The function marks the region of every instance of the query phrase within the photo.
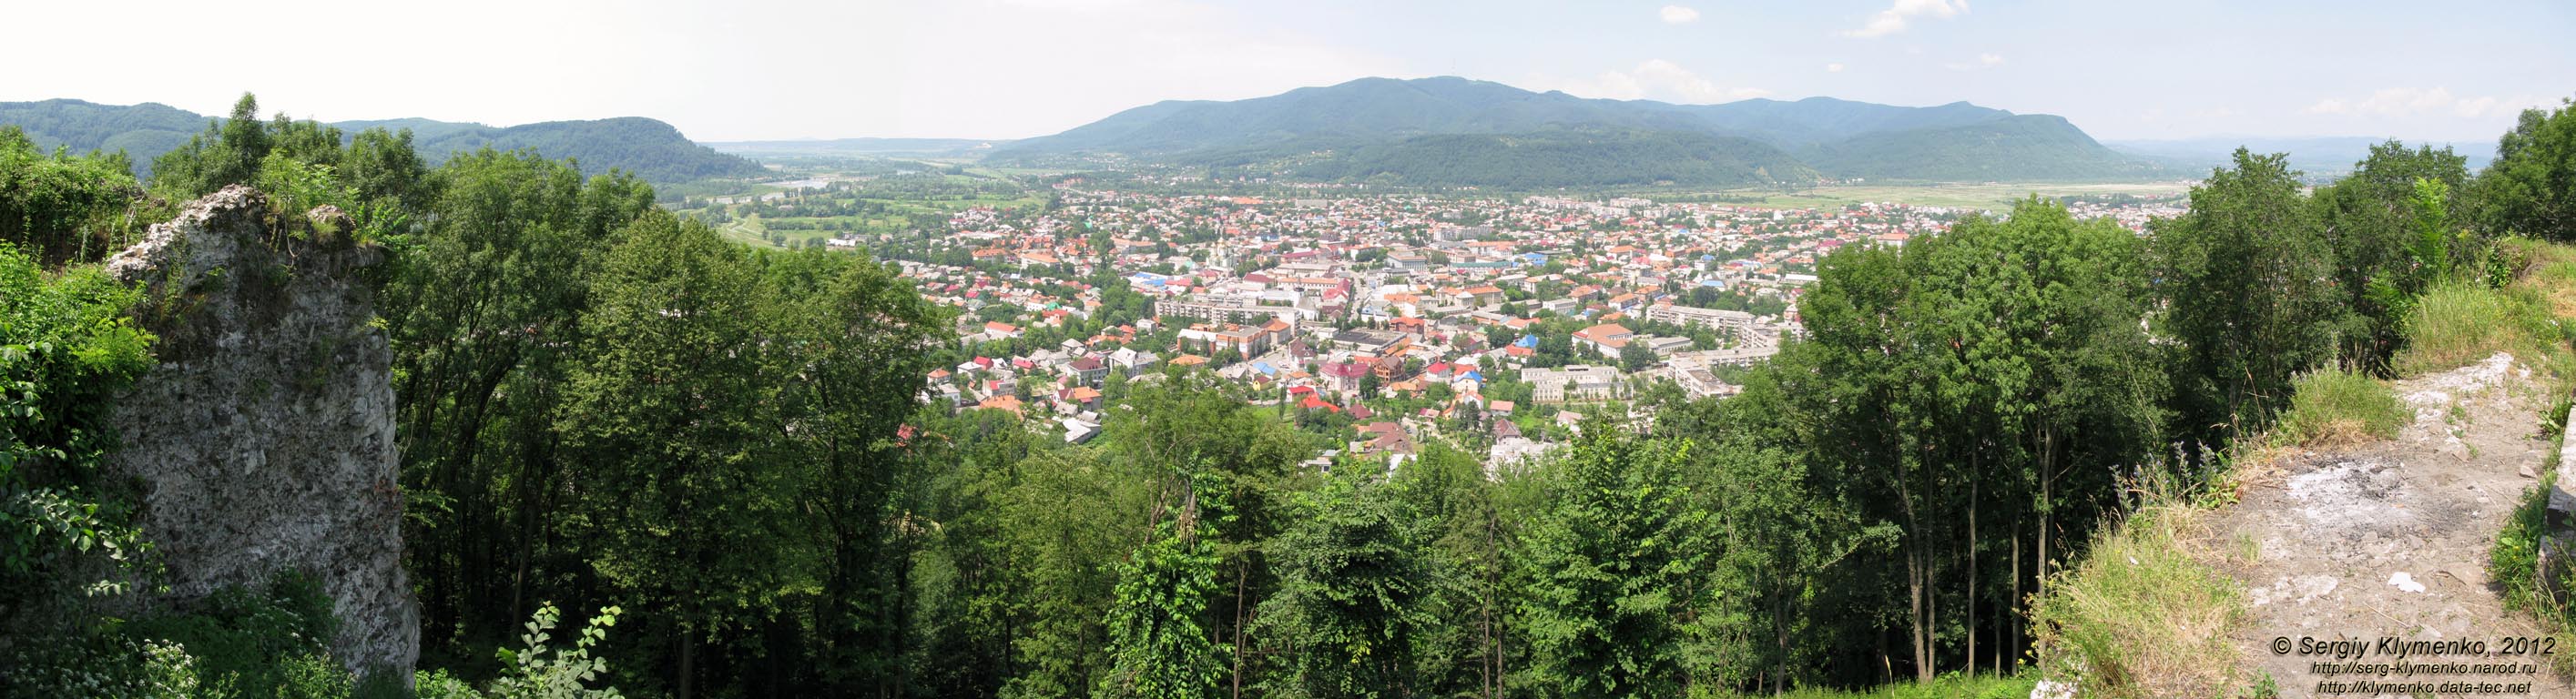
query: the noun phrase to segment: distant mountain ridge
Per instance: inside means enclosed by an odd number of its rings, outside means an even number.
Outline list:
[[[844,138],[838,139],[709,142],[704,144],[721,152],[743,155],[830,155],[951,157],[979,155],[1010,143],[1009,139],[897,138]]]
[[[2058,116],[2017,114],[1960,102],[1931,107],[1904,107],[1822,98],[1787,101],[1759,99],[1712,105],[1579,98],[1560,92],[1537,93],[1492,82],[1444,77],[1408,80],[1369,78],[1238,101],[1169,101],[1133,108],[1055,135],[1017,141],[996,148],[988,159],[1006,163],[1039,163],[1111,156],[1182,165],[1270,167],[1281,172],[1426,184],[1470,184],[1498,178],[1459,167],[1461,157],[1500,163],[1540,163],[1548,152],[1581,156],[1544,178],[1510,177],[1535,186],[1627,183],[1644,171],[1681,174],[1657,182],[1701,185],[1813,182],[1815,178],[1949,180],[2121,179],[2165,174],[2153,162],[2113,152]],[[1573,141],[1585,142],[1592,151],[1538,148]]]
[[[348,138],[368,128],[412,129],[416,149],[432,162],[485,146],[506,150],[530,148],[549,158],[574,158],[591,173],[620,168],[655,183],[675,183],[714,178],[755,177],[767,172],[757,163],[691,142],[672,125],[649,118],[625,117],[598,120],[545,122],[505,127],[416,119],[330,122]],[[20,126],[41,147],[65,146],[76,152],[124,150],[140,170],[147,168],[154,157],[178,147],[217,119],[154,103],[125,106],[64,99],[33,102],[0,102],[0,124]]]
[[[2497,143],[2494,139],[2454,141],[2391,139],[2387,137],[2215,137],[2182,139],[2105,141],[2107,147],[2197,175],[2231,163],[2232,152],[2240,146],[2256,153],[2288,153],[2290,167],[2314,175],[2349,174],[2355,164],[2367,157],[2371,147],[2392,140],[2399,140],[2412,146],[2448,147],[2464,158],[2471,171],[2485,168],[2495,156]]]

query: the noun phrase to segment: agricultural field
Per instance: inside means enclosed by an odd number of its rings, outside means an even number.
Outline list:
[[[812,246],[845,234],[868,239],[945,227],[945,220],[957,212],[975,208],[1010,209],[1045,208],[1051,193],[1028,174],[946,163],[862,158],[798,158],[771,165],[782,179],[727,192],[692,195],[669,205],[675,212],[708,221],[728,239],[756,246],[786,248]]]

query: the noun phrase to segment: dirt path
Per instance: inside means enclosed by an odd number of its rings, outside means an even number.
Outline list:
[[[2532,682],[2526,697],[2576,697],[2576,688],[2542,670],[2536,675],[2488,673],[2448,674],[2343,674],[2320,671],[2314,664],[2336,658],[2299,652],[2300,641],[2362,640],[2372,646],[2359,663],[2397,663],[2402,659],[2378,645],[2380,639],[2485,641],[2487,654],[2401,658],[2416,663],[2477,663],[2524,659],[2502,653],[2504,637],[2538,635],[2535,625],[2503,610],[2500,593],[2490,587],[2484,568],[2493,539],[2546,460],[2538,412],[2549,405],[2525,370],[2502,353],[2476,365],[2399,382],[2396,390],[2416,414],[2397,440],[2292,454],[2252,481],[2240,504],[2214,514],[2215,546],[2227,552],[2224,568],[2244,586],[2252,620],[2233,638],[2251,667],[2270,674],[2284,696],[2408,696],[2410,692],[2341,691],[2320,682]],[[2289,638],[2291,653],[2275,654],[2276,638]]]

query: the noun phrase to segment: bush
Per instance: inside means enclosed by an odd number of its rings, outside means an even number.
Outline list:
[[[2283,416],[2277,438],[2289,444],[2301,446],[2322,446],[2392,438],[2411,419],[2411,413],[2388,385],[2363,374],[2339,370],[2322,370],[2299,377],[2294,383],[2295,391],[2289,411]]]
[[[525,627],[529,632],[521,637],[526,648],[518,651],[503,650],[498,653],[502,660],[513,667],[513,673],[495,683],[491,695],[497,699],[616,699],[622,695],[614,688],[591,689],[587,685],[608,671],[606,660],[594,656],[595,646],[605,640],[607,628],[614,626],[621,609],[615,606],[603,608],[578,635],[570,648],[549,648],[559,617],[558,609],[550,602],[542,605]]]
[[[198,673],[199,662],[177,643],[142,641],[103,633],[65,638],[49,638],[40,643],[21,644],[0,660],[1,697],[130,697],[138,699],[194,699],[206,695]]]
[[[11,616],[53,597],[121,593],[130,587],[147,542],[127,520],[134,502],[119,496],[95,472],[116,443],[107,413],[118,390],[151,366],[151,335],[133,324],[124,312],[141,296],[133,289],[89,267],[49,275],[10,243],[0,240],[0,524],[0,591],[0,641],[32,630],[28,621]]]
[[[2052,576],[2032,609],[2041,676],[2076,683],[2086,696],[2121,697],[2218,696],[2241,683],[2230,663],[2211,663],[2208,659],[2234,656],[2227,633],[2244,619],[2245,604],[2235,583],[2190,553],[2201,537],[2199,511],[2166,498],[2140,508],[2121,525],[2104,529],[2083,561]]]
[[[415,672],[414,696],[418,699],[483,699],[483,696],[464,681],[455,677],[444,669]]]
[[[117,632],[129,638],[176,644],[192,655],[199,685],[225,689],[236,695],[266,697],[347,697],[354,691],[354,678],[329,657],[327,644],[338,624],[317,582],[287,574],[258,592],[238,587],[226,587],[205,598],[194,612],[150,617],[124,624]]]

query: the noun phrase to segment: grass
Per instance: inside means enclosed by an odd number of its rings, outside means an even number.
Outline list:
[[[2406,320],[2407,346],[2394,358],[2393,367],[2400,375],[2410,376],[2447,370],[2477,362],[2499,351],[2512,354],[2525,365],[2549,373],[2553,389],[2576,379],[2576,353],[2570,350],[2570,338],[2576,338],[2576,309],[2576,247],[2526,240],[2507,240],[2497,248],[2517,268],[2512,282],[2493,289],[2472,280],[2446,280],[2425,291]]]
[[[2284,414],[2274,433],[2275,438],[2295,446],[2314,447],[2350,444],[2395,437],[2400,428],[2410,421],[2412,414],[2388,385],[2363,374],[2340,370],[2320,370],[2297,378],[2291,408]]]
[[[2417,375],[2438,372],[2472,364],[2498,352],[2511,353],[2526,364],[2557,369],[2560,362],[2547,361],[2567,354],[2565,337],[2553,315],[2543,288],[2521,282],[2501,288],[2488,288],[2473,282],[2444,281],[2423,293],[2406,322],[2407,346],[2395,357],[2394,368],[2402,375]]]
[[[2409,324],[2409,348],[2399,356],[2400,368],[2439,368],[2470,353],[2506,351],[2549,374],[2547,409],[2540,417],[2540,428],[2550,443],[2538,483],[2524,494],[2489,551],[2488,577],[2502,592],[2506,608],[2530,613],[2562,647],[2576,647],[2576,595],[2546,590],[2539,579],[2539,557],[2548,535],[2548,502],[2558,483],[2557,474],[2570,406],[2569,383],[2576,380],[2576,352],[2570,351],[2570,319],[2576,319],[2576,247],[2526,240],[2511,240],[2503,246],[2509,256],[2520,262],[2515,281],[2497,290],[2449,285],[2428,293]],[[2549,657],[2550,668],[2562,675],[2576,674],[2576,654],[2559,653]]]
[[[2506,608],[2532,614],[2548,634],[2556,639],[2561,648],[2576,647],[2576,597],[2571,597],[2563,588],[2554,595],[2542,587],[2538,578],[2539,551],[2546,534],[2547,502],[2558,481],[2554,468],[2543,473],[2537,485],[2526,493],[2490,550],[2488,573],[2494,584],[2502,589]],[[2576,654],[2562,652],[2549,657],[2550,668],[2562,675],[2576,674]]]
[[[2246,604],[2235,582],[2203,561],[2221,554],[2212,550],[2201,510],[2180,497],[2158,495],[2119,525],[2105,528],[2082,561],[2052,577],[2033,609],[2041,676],[2077,683],[2085,696],[2117,697],[2224,696],[2248,682],[2224,659],[2236,657],[2228,634],[2246,620]]]

